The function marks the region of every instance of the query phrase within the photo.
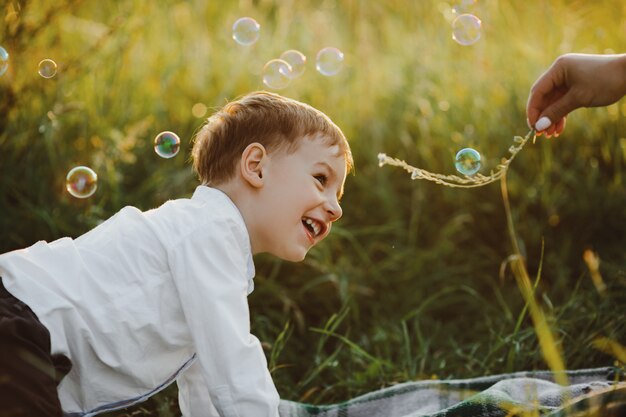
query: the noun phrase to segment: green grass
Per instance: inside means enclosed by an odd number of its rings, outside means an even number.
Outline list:
[[[451,41],[449,3],[424,1],[149,2],[76,1],[9,3],[1,8],[0,44],[10,52],[10,70],[0,78],[0,252],[66,236],[78,236],[128,204],[147,210],[171,198],[189,196],[196,184],[188,164],[189,140],[203,119],[192,116],[191,107],[200,102],[213,109],[242,94],[263,87],[258,72],[264,63],[287,49],[300,49],[309,59],[306,73],[280,93],[306,102],[326,112],[349,136],[356,162],[356,175],[347,178],[343,217],[329,238],[298,265],[258,256],[256,290],[250,297],[253,331],[263,343],[277,388],[283,398],[314,403],[333,403],[398,382],[424,378],[460,378],[506,372],[548,368],[523,296],[509,267],[501,277],[501,265],[513,253],[499,185],[459,191],[415,180],[396,167],[378,167],[377,154],[381,151],[433,172],[454,174],[453,157],[461,147],[473,147],[482,154],[487,172],[505,156],[514,136],[527,133],[524,108],[530,84],[561,52],[625,52],[626,6],[619,0],[591,3],[571,1],[478,2],[473,9],[485,25],[482,40],[466,48]],[[565,366],[572,369],[625,363],[593,341],[603,336],[626,346],[626,188],[624,182],[626,154],[626,100],[607,108],[579,110],[570,116],[563,137],[527,145],[510,166],[507,185],[516,238],[532,283],[542,268],[534,295],[558,343]],[[98,192],[83,202],[64,193],[64,175],[77,164],[89,165],[100,175]],[[110,416],[177,416],[175,386],[142,405]],[[335,77],[323,77],[313,69],[316,51],[328,45],[340,48],[346,55],[345,68]],[[230,39],[230,26],[240,16],[253,16],[261,25],[261,40],[250,48],[239,47]],[[185,143],[178,157],[166,161],[153,154],[151,141],[163,129],[177,132]],[[582,256],[586,248],[597,252],[606,292],[597,292]],[[47,81],[36,74],[37,62],[50,57],[59,64],[59,75]]]

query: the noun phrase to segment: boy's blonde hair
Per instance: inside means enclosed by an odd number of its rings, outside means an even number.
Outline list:
[[[234,175],[236,165],[244,150],[250,143],[259,142],[269,151],[284,147],[287,152],[295,151],[301,138],[318,134],[322,135],[329,145],[338,145],[345,159],[348,172],[353,168],[353,161],[349,145],[341,130],[322,112],[306,104],[272,93],[259,91],[248,94],[237,100],[229,103],[210,117],[194,137],[192,152],[193,167],[201,182],[206,185],[215,185],[228,180]]]

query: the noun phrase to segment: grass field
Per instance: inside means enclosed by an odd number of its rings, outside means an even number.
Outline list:
[[[475,189],[454,189],[416,180],[397,167],[378,167],[379,151],[430,171],[454,175],[454,154],[467,146],[481,152],[485,173],[497,166],[517,135],[526,135],[525,104],[530,85],[558,55],[566,52],[617,53],[626,51],[626,4],[622,1],[479,1],[465,6],[482,20],[482,37],[477,43],[463,47],[452,40],[453,3],[434,1],[288,0],[96,2],[75,1],[7,1],[1,6],[0,45],[10,53],[8,70],[0,79],[0,252],[66,236],[78,236],[129,204],[146,210],[173,198],[188,197],[197,185],[188,163],[191,137],[211,111],[238,96],[263,87],[260,74],[264,63],[288,49],[298,49],[308,57],[306,72],[279,93],[307,102],[327,113],[349,137],[356,163],[356,174],[347,178],[343,217],[325,242],[311,251],[304,263],[292,264],[259,255],[255,290],[250,299],[253,332],[263,343],[278,391],[283,398],[313,403],[333,403],[398,382],[427,378],[461,378],[555,366],[538,340],[550,334],[560,362],[569,369],[626,364],[626,99],[606,108],[578,110],[570,116],[563,136],[526,145],[509,168],[507,182],[513,240],[499,183]],[[89,199],[77,200],[64,191],[65,174],[75,165],[90,165],[98,174],[98,191]],[[174,385],[144,404],[109,416],[178,416]],[[315,70],[315,53],[326,45],[339,48],[345,55],[344,67],[336,76],[326,77]],[[230,33],[233,22],[244,15],[255,18],[261,25],[259,42],[247,47],[235,44]],[[176,131],[182,140],[181,154],[171,159],[158,158],[151,147],[155,135],[164,130]],[[58,63],[57,76],[46,80],[37,74],[37,63],[47,57]],[[534,293],[524,296],[515,267],[525,266]],[[542,312],[543,328],[530,315],[528,301]],[[516,242],[524,263],[508,263]]]

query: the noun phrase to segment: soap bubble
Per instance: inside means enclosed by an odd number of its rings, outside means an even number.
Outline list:
[[[289,78],[294,79],[300,76],[304,73],[305,69],[306,60],[306,56],[300,52],[296,50],[290,50],[283,52],[280,56],[280,58],[289,64],[291,68],[291,71],[288,76]]]
[[[51,78],[55,76],[57,72],[57,66],[56,62],[50,59],[45,59],[39,62],[38,68],[38,72],[42,77],[47,79]]]
[[[266,63],[263,69],[263,82],[266,87],[273,89],[281,89],[286,88],[289,84],[291,79],[290,74],[292,70],[291,66],[285,61],[281,59],[273,59]]]
[[[232,37],[237,43],[241,45],[248,46],[253,44],[259,39],[260,31],[260,25],[253,19],[249,17],[244,17],[237,20],[233,25],[232,30],[233,32]]]
[[[464,148],[459,151],[456,155],[455,160],[455,166],[458,172],[464,175],[471,176],[478,172],[481,167],[481,157],[479,153],[475,150],[471,148]]]
[[[7,51],[2,47],[0,45],[0,76],[2,76],[7,71],[9,64],[9,55]]]
[[[158,155],[163,158],[171,158],[177,155],[179,151],[180,147],[180,140],[179,136],[174,133],[170,131],[165,131],[160,133],[155,137],[154,142],[154,149],[157,154]]]
[[[325,47],[318,52],[316,59],[316,67],[317,71],[326,76],[332,76],[337,74],[341,69],[343,65],[344,58],[344,54],[338,49],[333,47]]]
[[[475,16],[471,14],[461,14],[452,22],[453,32],[452,38],[458,43],[465,46],[471,45],[475,43],[480,39],[481,35],[482,22]]]
[[[77,198],[87,198],[93,195],[97,188],[97,174],[90,168],[86,166],[78,166],[71,169],[66,176],[66,189],[71,195]]]

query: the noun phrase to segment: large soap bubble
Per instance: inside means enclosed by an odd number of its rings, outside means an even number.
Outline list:
[[[340,50],[334,47],[325,47],[318,52],[316,59],[316,67],[317,71],[326,76],[332,76],[337,74],[343,67],[344,55]]]
[[[477,42],[481,38],[482,24],[481,20],[471,14],[461,14],[452,22],[453,32],[452,38],[458,43],[465,46],[471,45]]]
[[[286,88],[289,84],[291,80],[291,76],[292,68],[287,62],[281,59],[273,59],[266,63],[263,69],[263,84],[269,88],[277,90]]]
[[[248,46],[253,44],[259,39],[260,31],[260,25],[253,19],[249,17],[244,17],[239,19],[233,24],[232,31],[232,37],[237,43],[241,45]]]
[[[90,168],[86,166],[78,166],[71,169],[66,176],[66,189],[74,197],[83,199],[92,196],[95,192],[97,188],[97,182],[98,178],[96,173]]]
[[[281,54],[280,59],[281,59],[288,63],[291,68],[291,71],[288,76],[289,78],[293,79],[297,78],[303,74],[305,70],[306,60],[306,56],[299,51],[295,50],[287,50]]]
[[[481,167],[481,157],[479,153],[475,150],[471,148],[464,148],[459,151],[456,155],[455,160],[455,166],[458,172],[464,175],[470,176],[476,174]]]
[[[57,72],[57,66],[56,62],[51,59],[45,59],[39,62],[38,68],[38,72],[40,76],[47,79],[51,78],[55,76]]]
[[[171,158],[177,155],[179,151],[180,147],[180,139],[178,135],[169,131],[165,131],[160,133],[155,137],[154,144],[154,149],[157,154],[158,155],[163,158]]]

